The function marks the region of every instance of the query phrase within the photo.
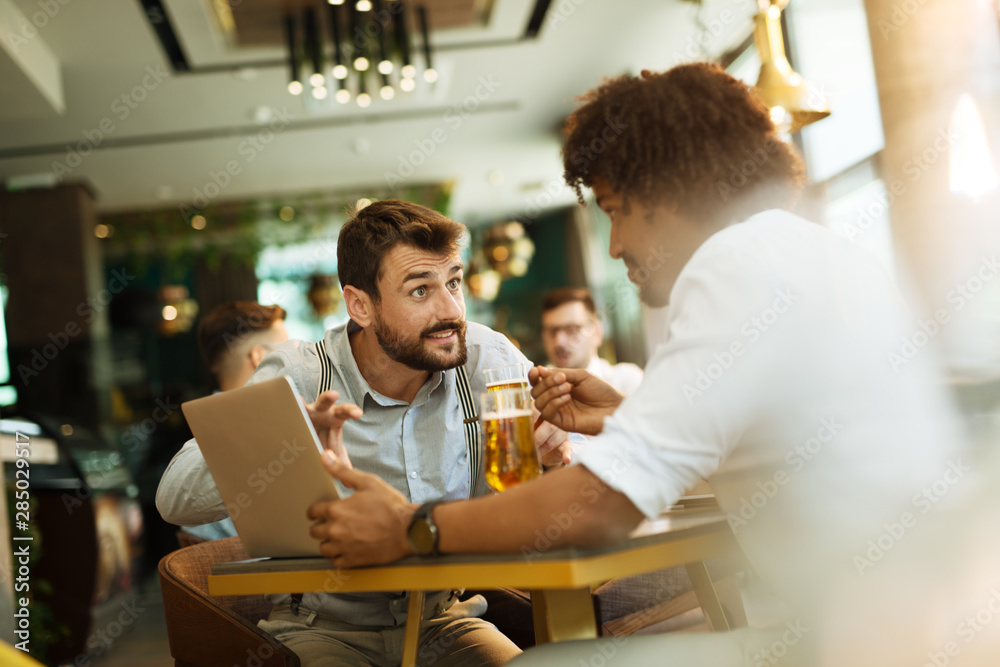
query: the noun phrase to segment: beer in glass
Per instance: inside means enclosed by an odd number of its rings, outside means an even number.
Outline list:
[[[529,385],[524,369],[523,365],[518,364],[501,367],[484,369],[484,376],[486,383],[487,392],[511,388],[522,388],[530,390]]]
[[[487,484],[496,491],[502,491],[541,475],[542,468],[534,443],[530,393],[525,387],[495,388],[481,394],[481,414],[485,443],[484,467]]]

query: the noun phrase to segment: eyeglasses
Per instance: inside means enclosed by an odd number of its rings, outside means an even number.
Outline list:
[[[584,331],[589,329],[591,325],[572,324],[553,327],[542,327],[542,336],[549,339],[557,337],[560,332],[565,333],[568,338],[575,338],[580,336]]]

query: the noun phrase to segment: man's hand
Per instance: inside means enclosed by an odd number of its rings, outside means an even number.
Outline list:
[[[604,418],[612,414],[624,398],[615,388],[583,369],[553,369],[537,366],[529,370],[529,380],[533,387],[531,393],[535,401],[535,405],[545,420],[566,431],[594,435],[602,432]]]
[[[566,432],[552,424],[543,420],[539,422],[534,431],[534,440],[542,465],[546,468],[568,465],[571,461],[573,452],[572,445]],[[539,415],[538,411],[533,407],[532,419],[537,420]]]
[[[351,468],[349,456],[343,442],[342,431],[344,423],[350,419],[359,419],[363,414],[362,408],[350,403],[334,404],[339,397],[338,391],[329,390],[319,395],[315,402],[304,405],[322,444],[325,450],[332,451],[340,461]]]
[[[352,469],[325,452],[322,459],[330,474],[356,492],[347,498],[316,502],[308,508],[307,516],[314,521],[309,534],[320,542],[320,554],[331,559],[334,567],[352,567],[393,562],[412,553],[405,537],[410,520],[417,507],[407,502],[404,496],[376,476]]]

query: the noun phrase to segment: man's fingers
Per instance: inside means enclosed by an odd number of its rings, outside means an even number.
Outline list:
[[[340,394],[334,390],[328,390],[319,395],[313,405],[315,410],[323,411],[328,409],[335,404],[336,401]]]
[[[360,419],[363,415],[363,410],[355,404],[345,403],[335,405],[331,404],[326,406],[325,408],[320,406],[320,399],[318,399],[313,408],[310,409],[310,416],[316,429],[327,427],[337,427],[341,425],[349,419]]]
[[[544,445],[553,446],[560,443],[564,440],[566,434],[554,425],[548,422],[543,421],[542,424],[535,429],[535,440]]]
[[[340,463],[349,468],[353,468],[349,454],[343,442],[343,438],[336,437],[332,429],[331,429],[323,440],[323,446],[324,450],[330,451],[336,456]]]
[[[335,501],[318,501],[307,507],[307,517],[312,520],[316,520],[325,519],[328,515],[328,509]],[[310,533],[313,537],[320,538],[323,534],[317,531],[322,524],[315,524],[310,529]]]
[[[337,458],[335,454],[329,450],[325,450],[322,455],[323,465],[331,475],[340,481],[348,488],[357,490],[366,487],[370,484],[371,475],[355,470]]]
[[[548,384],[544,385],[540,384],[534,388],[533,395],[536,405],[549,401],[558,396],[565,394],[569,394],[572,388],[567,382],[560,384]]]
[[[551,407],[554,402],[562,400],[563,401],[560,405],[570,398],[570,393],[571,387],[565,384],[561,384],[547,390],[539,395],[535,396],[535,406],[546,420],[550,420],[551,414]]]
[[[549,377],[552,373],[551,369],[541,366],[536,366],[529,370],[528,376],[529,382],[532,386]]]
[[[363,414],[362,410],[358,405],[347,403],[334,406],[333,414],[334,418],[345,421],[348,419],[359,419]]]
[[[534,384],[531,390],[532,396],[536,398],[543,393],[557,384],[550,370],[544,377],[540,375]]]
[[[571,411],[564,409],[572,398],[568,395],[555,398],[546,405],[542,410],[542,415],[545,420],[555,425],[568,431],[574,431]]]
[[[552,374],[543,380],[541,380],[531,389],[531,394],[536,400],[541,396],[557,387],[566,387],[565,391],[570,391],[573,385],[566,381],[566,376],[561,372]]]

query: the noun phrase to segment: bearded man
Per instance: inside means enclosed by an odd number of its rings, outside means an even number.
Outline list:
[[[293,340],[279,347],[259,365],[250,383],[288,375],[308,403],[307,408],[323,444],[356,469],[378,475],[413,503],[476,497],[487,493],[475,427],[468,429],[460,392],[473,397],[485,391],[484,368],[530,363],[504,336],[465,319],[460,250],[466,227],[424,206],[388,199],[354,211],[338,238],[338,270],[350,321],[329,330],[318,343]],[[303,665],[388,664],[401,661],[408,593],[271,595],[275,606],[268,620],[259,625],[299,654]],[[521,651],[494,626],[482,619],[487,604],[480,595],[460,602],[459,591],[428,592],[421,636],[421,652],[436,655],[438,665],[502,665]],[[157,506],[166,521],[187,526],[223,519],[227,512],[194,439],[177,454],[164,474],[157,495]],[[566,433],[545,422],[534,433],[543,465],[551,467],[569,463],[571,450]]]

